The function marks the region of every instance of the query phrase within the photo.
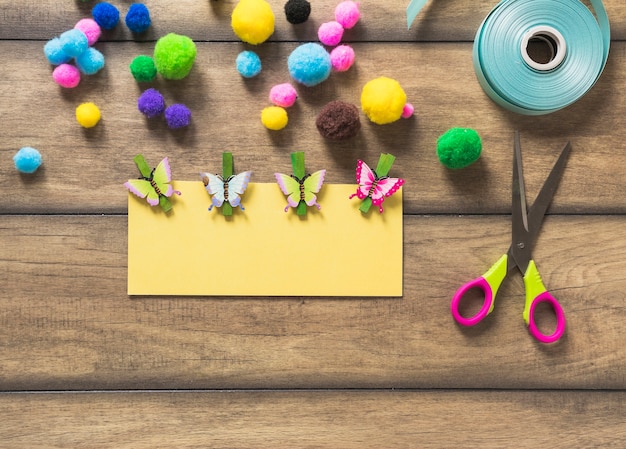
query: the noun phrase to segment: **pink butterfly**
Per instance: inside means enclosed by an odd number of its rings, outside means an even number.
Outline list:
[[[404,183],[404,179],[396,178],[392,178],[387,176],[379,177],[363,160],[358,160],[356,171],[356,179],[358,186],[356,193],[351,195],[350,199],[356,196],[362,200],[368,197],[371,197],[373,205],[378,206],[381,214],[383,211],[382,204],[385,198],[390,196],[396,192]]]

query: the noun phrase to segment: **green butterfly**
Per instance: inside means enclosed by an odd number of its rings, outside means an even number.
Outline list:
[[[287,197],[288,204],[285,208],[286,213],[290,207],[297,207],[302,200],[309,206],[315,205],[319,210],[321,207],[317,202],[317,198],[315,194],[319,192],[324,180],[326,170],[320,170],[312,174],[307,174],[301,180],[293,175],[287,175],[279,173],[275,173],[276,180],[281,190]]]
[[[130,180],[123,184],[130,192],[141,198],[145,198],[151,206],[155,206],[159,204],[160,196],[169,197],[175,194],[181,195],[181,192],[174,190],[173,186],[169,184],[171,181],[171,171],[168,159],[167,157],[163,159],[151,173],[149,177],[144,177],[137,179]]]

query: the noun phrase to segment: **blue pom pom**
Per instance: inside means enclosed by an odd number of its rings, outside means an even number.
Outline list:
[[[63,63],[68,62],[71,58],[71,56],[67,55],[63,50],[60,39],[56,37],[47,42],[44,46],[44,53],[49,62],[54,65],[59,65]]]
[[[59,38],[62,50],[66,54],[72,57],[76,57],[83,53],[88,47],[88,41],[87,37],[81,30],[77,29],[71,29],[61,34]]]
[[[148,8],[144,4],[140,3],[133,3],[130,7],[125,18],[125,22],[128,28],[134,33],[140,33],[147,30],[151,24],[150,14]]]
[[[313,43],[306,43],[298,47],[292,52],[288,58],[288,68],[291,76],[298,82],[310,87],[318,84],[326,80],[330,74],[332,68],[330,55],[321,44]]]
[[[112,29],[118,24],[119,20],[119,10],[113,5],[109,3],[105,2],[101,2],[96,4],[92,10],[92,15],[97,24],[103,29],[107,30]]]
[[[89,47],[88,49],[79,56],[75,60],[77,68],[83,73],[87,75],[92,75],[96,73],[104,67],[105,62],[104,55],[99,51],[93,47]]]
[[[15,166],[17,170],[23,173],[34,173],[38,169],[42,162],[42,157],[38,150],[30,147],[23,147],[15,154],[13,158]]]
[[[236,60],[236,64],[238,72],[244,77],[248,78],[252,78],[260,73],[262,68],[261,61],[259,57],[255,52],[249,51],[243,51],[237,56]]]

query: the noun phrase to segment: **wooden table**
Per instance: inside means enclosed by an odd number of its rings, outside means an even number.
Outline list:
[[[283,13],[283,1],[270,1],[276,15],[276,30],[270,41],[254,48],[262,58],[263,70],[257,78],[245,80],[235,72],[234,57],[247,47],[234,36],[229,23],[235,0],[148,0],[154,26],[143,36],[133,36],[122,22],[95,45],[106,57],[106,68],[69,91],[56,86],[42,51],[44,43],[89,15],[93,2],[40,0],[0,1],[0,274],[0,448],[152,448],[231,447],[235,448],[624,447],[626,439],[626,340],[624,336],[626,277],[624,116],[626,112],[626,4],[620,0],[605,1],[614,34],[609,62],[597,85],[573,106],[547,116],[531,117],[508,112],[492,102],[477,84],[472,64],[472,43],[476,29],[496,2],[432,1],[407,31],[404,13],[407,0],[361,1],[362,21],[344,35],[357,54],[356,66],[313,88],[301,88],[287,128],[277,133],[266,130],[258,119],[272,85],[289,81],[285,60],[299,42],[315,41],[318,24],[332,19],[336,1],[314,0],[311,18],[300,27],[288,24]],[[402,298],[230,297],[127,297],[127,193],[121,183],[137,174],[131,158],[141,152],[152,162],[169,155],[178,179],[195,180],[199,169],[220,165],[223,150],[246,159],[257,180],[271,181],[273,171],[290,172],[289,152],[305,150],[307,161],[329,169],[328,183],[352,183],[356,159],[375,161],[382,151],[397,155],[394,173],[407,179],[404,190],[404,294]],[[449,299],[460,284],[482,273],[508,247],[510,227],[510,185],[513,130],[521,132],[528,195],[531,202],[566,140],[574,149],[534,251],[544,280],[566,310],[569,327],[560,343],[545,346],[531,339],[522,321],[523,281],[518,274],[502,286],[498,306],[490,319],[476,328],[462,329],[450,318]],[[199,52],[192,73],[182,81],[154,81],[168,103],[183,102],[193,110],[193,124],[186,130],[170,131],[162,121],[147,121],[136,109],[136,99],[147,86],[134,81],[127,67],[137,54],[151,54],[157,38],[170,32],[186,34],[195,41]],[[338,99],[359,105],[361,86],[380,75],[398,79],[416,109],[416,117],[381,127],[362,117],[363,127],[358,137],[338,144],[323,140],[314,126],[316,114],[325,103]],[[476,128],[484,142],[480,161],[464,170],[447,171],[434,153],[438,136],[452,126]],[[45,162],[35,175],[21,175],[13,168],[12,155],[24,145],[40,149]],[[103,119],[94,129],[81,129],[74,117],[76,105],[91,100],[101,108]],[[362,260],[375,260],[374,243],[365,246]],[[158,253],[147,255],[159,276]],[[115,2],[124,16],[130,2]]]

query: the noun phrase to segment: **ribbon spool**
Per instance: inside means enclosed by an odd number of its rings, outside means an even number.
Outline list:
[[[483,89],[492,100],[507,109],[525,115],[543,115],[559,110],[575,102],[590,90],[602,73],[608,57],[610,42],[610,29],[607,15],[601,0],[589,0],[596,16],[579,0],[502,0],[486,17],[477,32],[474,43],[473,54],[475,72]],[[532,49],[543,46],[544,54],[541,58]]]

